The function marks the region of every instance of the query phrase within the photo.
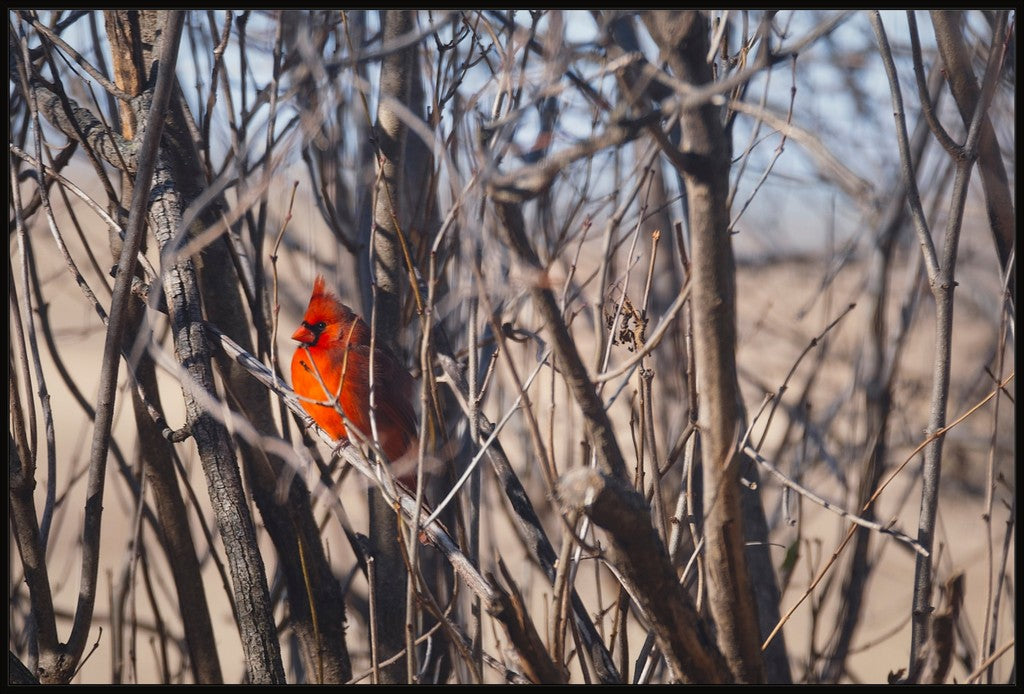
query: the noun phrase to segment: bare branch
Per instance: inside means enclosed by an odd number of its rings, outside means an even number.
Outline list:
[[[857,525],[885,534],[890,535],[912,547],[914,551],[923,556],[929,556],[929,552],[918,542],[901,532],[855,515],[824,499],[783,474],[777,467],[763,457],[753,448],[745,445],[742,450],[770,473],[785,486],[790,488],[817,504]]]
[[[869,15],[889,81],[894,110],[897,137],[907,198],[919,244],[924,255],[929,280],[934,283],[939,271],[939,263],[929,227],[927,223],[921,203],[910,147],[902,96],[890,46],[878,11],[872,11]]]
[[[564,475],[559,481],[555,496],[565,510],[582,510],[598,525],[609,532],[615,552],[610,559],[634,599],[643,611],[667,660],[673,678],[681,681],[699,683],[722,683],[728,672],[722,657],[687,593],[680,586],[663,545],[651,525],[648,505],[636,491],[622,481],[588,468],[578,468]]]
[[[21,11],[19,15],[50,42],[66,53],[110,94],[119,100],[126,103],[131,101],[132,96],[109,81],[102,73],[55,33],[37,20],[34,16],[35,12]]]

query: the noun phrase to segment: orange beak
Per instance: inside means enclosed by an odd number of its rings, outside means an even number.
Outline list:
[[[303,344],[313,344],[316,340],[316,336],[305,324],[301,324],[291,337],[291,339]]]

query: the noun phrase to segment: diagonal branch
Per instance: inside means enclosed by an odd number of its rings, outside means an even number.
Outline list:
[[[521,640],[533,626],[528,627],[521,621],[529,616],[509,609],[501,589],[482,574],[476,564],[463,553],[445,526],[439,520],[430,520],[428,510],[418,503],[416,497],[394,481],[389,470],[384,466],[376,465],[365,458],[357,446],[347,441],[339,442],[334,440],[314,423],[301,407],[299,398],[288,386],[253,355],[242,348],[212,324],[204,322],[194,324],[197,329],[202,328],[213,344],[223,350],[253,377],[280,397],[288,409],[310,425],[310,429],[334,449],[335,453],[372,483],[380,493],[392,512],[399,514],[405,524],[418,518],[418,527],[425,539],[444,556],[469,590],[480,599],[484,608],[501,623],[523,659],[534,662],[525,642]]]
[[[559,365],[577,403],[582,410],[589,438],[594,446],[599,466],[605,474],[622,479],[626,478],[626,465],[615,438],[613,429],[603,403],[590,379],[553,294],[550,289],[535,282],[530,288],[530,293],[537,311],[543,318]],[[539,277],[544,275],[544,269],[527,237],[521,207],[516,203],[506,202],[498,198],[495,202],[503,238],[518,260]],[[493,182],[490,189],[494,195]]]
[[[549,581],[555,581],[557,555],[523,486],[507,457],[499,441],[495,439],[486,449],[486,454],[498,479],[500,487],[507,498],[520,533],[531,555],[539,565]],[[602,682],[608,684],[621,682],[621,677],[610,655],[577,593],[574,588],[569,595],[574,618],[582,640],[588,649],[595,664],[597,673]],[[437,359],[447,378],[447,382],[468,417],[469,404],[466,400],[468,390],[465,377],[456,361],[447,354],[438,354]],[[477,412],[480,440],[486,441],[491,437],[495,426],[483,414]]]
[[[729,675],[728,668],[707,627],[698,614],[690,596],[680,584],[664,546],[650,522],[650,509],[642,496],[623,480],[604,475],[591,468],[581,467],[566,473],[558,482],[555,495],[565,511],[584,511],[598,525],[609,532],[614,556],[612,562],[618,569],[619,576],[648,620],[674,679],[697,683],[725,683]]]
[[[853,514],[826,500],[787,476],[750,446],[745,446],[742,450],[764,468],[785,486],[795,491],[811,501],[859,526],[881,533],[889,535],[909,545],[914,551],[923,556],[929,556],[929,552],[918,542],[904,533],[899,531]]]

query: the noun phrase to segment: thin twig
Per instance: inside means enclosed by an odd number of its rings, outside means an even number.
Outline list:
[[[901,532],[855,515],[827,501],[786,476],[776,467],[762,456],[750,445],[742,447],[743,452],[750,456],[784,485],[790,488],[826,509],[849,520],[853,523],[881,533],[890,535],[910,545],[919,555],[928,556],[929,552],[918,542]]]
[[[923,211],[912,158],[902,96],[891,50],[879,12],[876,10],[869,13],[869,19],[874,30],[882,59],[889,81],[896,123],[896,132],[907,199],[919,244],[924,255],[929,280],[934,282],[939,272],[939,263],[934,243]]]
[[[975,682],[988,668],[992,664],[997,660],[1011,648],[1015,645],[1015,639],[1011,638],[1007,643],[994,652],[979,665],[969,676],[965,682],[968,684]]]
[[[446,495],[427,518],[428,523],[436,520],[462,487],[470,478],[477,466],[508,421],[522,407],[521,403],[526,391],[530,386],[535,378],[547,364],[552,350],[548,348],[533,370],[523,383],[520,393],[501,419],[494,426],[487,438],[480,443],[478,449],[462,474]]]
[[[832,329],[847,315],[856,307],[856,303],[851,303],[817,335],[811,339],[794,362],[776,393],[759,441],[755,449],[760,451],[766,439],[771,422],[784,394],[788,388],[788,384],[802,360],[813,348],[817,346]]]
[[[857,525],[851,522],[846,535],[829,559],[805,591],[792,607],[780,619],[762,645],[762,651],[766,649],[774,638],[800,605],[807,599],[837,560],[849,542],[854,536]],[[996,389],[952,423],[942,430],[931,435],[914,450],[911,454],[875,491],[862,507],[861,513],[874,503],[880,493],[888,484],[933,438],[944,434],[979,409],[1013,378],[1012,372]]]
[[[931,434],[915,448],[912,452],[879,486],[873,493],[867,503],[871,504],[897,475],[910,463],[913,458],[931,442],[943,436],[949,431],[978,410],[991,399],[1014,378],[1016,372],[1011,372],[999,385],[984,398],[951,423]]]
[[[278,252],[288,224],[292,218],[292,211],[299,182],[297,179],[293,184],[287,212],[277,236],[272,250],[269,257],[271,263],[273,286],[273,306],[271,348],[271,368],[274,372],[278,372],[277,358],[278,354],[277,345],[277,333],[279,326],[280,303],[278,297],[279,286],[277,268]]]
[[[125,234],[122,228],[101,205],[88,195],[78,186],[51,167],[43,165],[42,168],[47,174],[80,199],[91,209],[113,230],[123,239]],[[148,258],[140,251],[137,256],[137,260],[144,271],[148,283],[154,281],[158,275]],[[23,151],[11,142],[9,146],[9,151],[16,156],[24,160],[33,166],[40,167],[38,160]],[[65,248],[62,239],[58,234],[59,247]],[[95,299],[90,290],[86,297]]]
[[[938,119],[929,92],[922,62],[922,55],[916,19],[915,10],[906,10],[909,29],[914,70],[922,112],[932,133],[942,146],[953,159],[960,159],[963,155],[963,147],[954,141]]]
[[[41,23],[27,11],[21,11],[20,15],[22,19],[30,24],[42,35],[54,45],[69,55],[77,63],[110,94],[124,103],[128,103],[132,100],[132,96],[109,81],[102,73],[55,33]]]

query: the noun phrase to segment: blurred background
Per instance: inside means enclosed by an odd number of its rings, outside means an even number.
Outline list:
[[[407,11],[397,35],[383,11],[185,11],[165,134],[196,174],[184,180],[177,236],[165,244],[150,225],[143,254],[158,274],[185,255],[196,257],[205,319],[229,332],[219,314],[239,319],[253,355],[283,375],[315,275],[321,272],[343,300],[370,319],[382,196],[392,195],[403,249],[394,349],[416,379],[415,411],[429,407],[425,467],[432,501],[442,499],[480,446],[436,361],[422,359],[425,319],[444,333],[450,355],[475,377],[480,414],[501,425],[500,442],[558,555],[573,559],[573,585],[626,681],[671,681],[645,622],[606,563],[574,544],[548,478],[591,462],[584,423],[563,371],[551,365],[549,327],[530,300],[532,286],[550,287],[590,376],[614,370],[646,349],[642,364],[595,384],[635,483],[664,521],[683,505],[693,473],[693,310],[673,308],[689,277],[694,202],[666,146],[689,147],[675,104],[702,94],[672,67],[642,13],[605,11]],[[871,492],[888,482],[868,515],[917,539],[926,441],[945,369],[945,422],[931,562],[932,633],[923,646],[924,682],[1014,682],[1015,594],[1015,11],[883,12],[713,10],[704,14],[714,107],[730,144],[726,228],[735,254],[736,362],[746,440],[783,474],[841,508],[858,513]],[[11,11],[9,19],[10,457],[35,463],[30,490],[11,462],[11,519],[34,503],[58,641],[65,642],[79,613],[91,449],[106,329],[84,287],[109,311],[119,240],[104,215],[126,226],[132,180],[94,141],[79,143],[49,116],[73,102],[128,140],[145,130],[108,86],[135,94],[125,65],[151,66],[167,12]],[[113,407],[93,609],[73,683],[187,683],[199,681],[185,611],[207,612],[222,682],[251,679],[232,595],[236,580],[195,442],[146,438],[123,361]],[[895,537],[864,530],[845,543],[849,523],[761,471],[758,484],[793,682],[881,683],[906,674],[911,652],[916,553]],[[287,682],[329,681],[313,653],[325,629],[296,605],[295,557],[270,530],[266,509],[309,489],[303,519],[320,532],[326,593],[344,597],[346,677],[372,681],[370,588],[356,536],[368,533],[368,479],[331,457],[262,386],[261,420],[244,407],[228,367],[217,362],[216,395],[242,467],[242,493],[254,526]],[[589,682],[594,674],[566,626],[559,595],[532,557],[503,489],[486,463],[457,496],[448,528],[479,538],[469,555],[485,575],[504,562],[550,652],[560,655],[570,682]],[[435,635],[418,655],[420,681],[505,682],[523,674],[507,637],[432,549],[423,549],[424,578],[447,617],[465,634],[469,655]],[[164,306],[152,296],[138,308],[128,344],[149,357],[161,414],[171,430],[188,422],[177,349]],[[9,650],[33,670],[40,636],[25,562],[9,520]],[[515,187],[531,192],[521,209],[542,273],[522,263],[499,232],[491,198]],[[178,494],[205,603],[183,600],[161,494]],[[673,565],[700,610],[706,590],[691,521],[658,526],[682,528]],[[955,282],[949,352],[945,359],[923,236]],[[396,55],[409,61],[407,90],[396,98],[387,81]],[[153,446],[167,448],[163,483],[148,476]],[[904,171],[911,162],[922,214],[909,203]],[[972,167],[957,156],[976,120]],[[416,631],[428,631],[436,616],[417,602]],[[576,526],[589,543],[602,547],[602,530]],[[398,158],[387,154],[393,132],[402,132]],[[39,156],[52,176],[40,195]],[[646,344],[662,321],[669,327],[655,347]],[[215,307],[228,286],[236,308]],[[386,173],[402,183],[393,192],[379,184]],[[893,79],[905,120],[894,119]],[[250,438],[242,421],[253,421],[263,439]],[[634,134],[608,139],[625,122]]]

